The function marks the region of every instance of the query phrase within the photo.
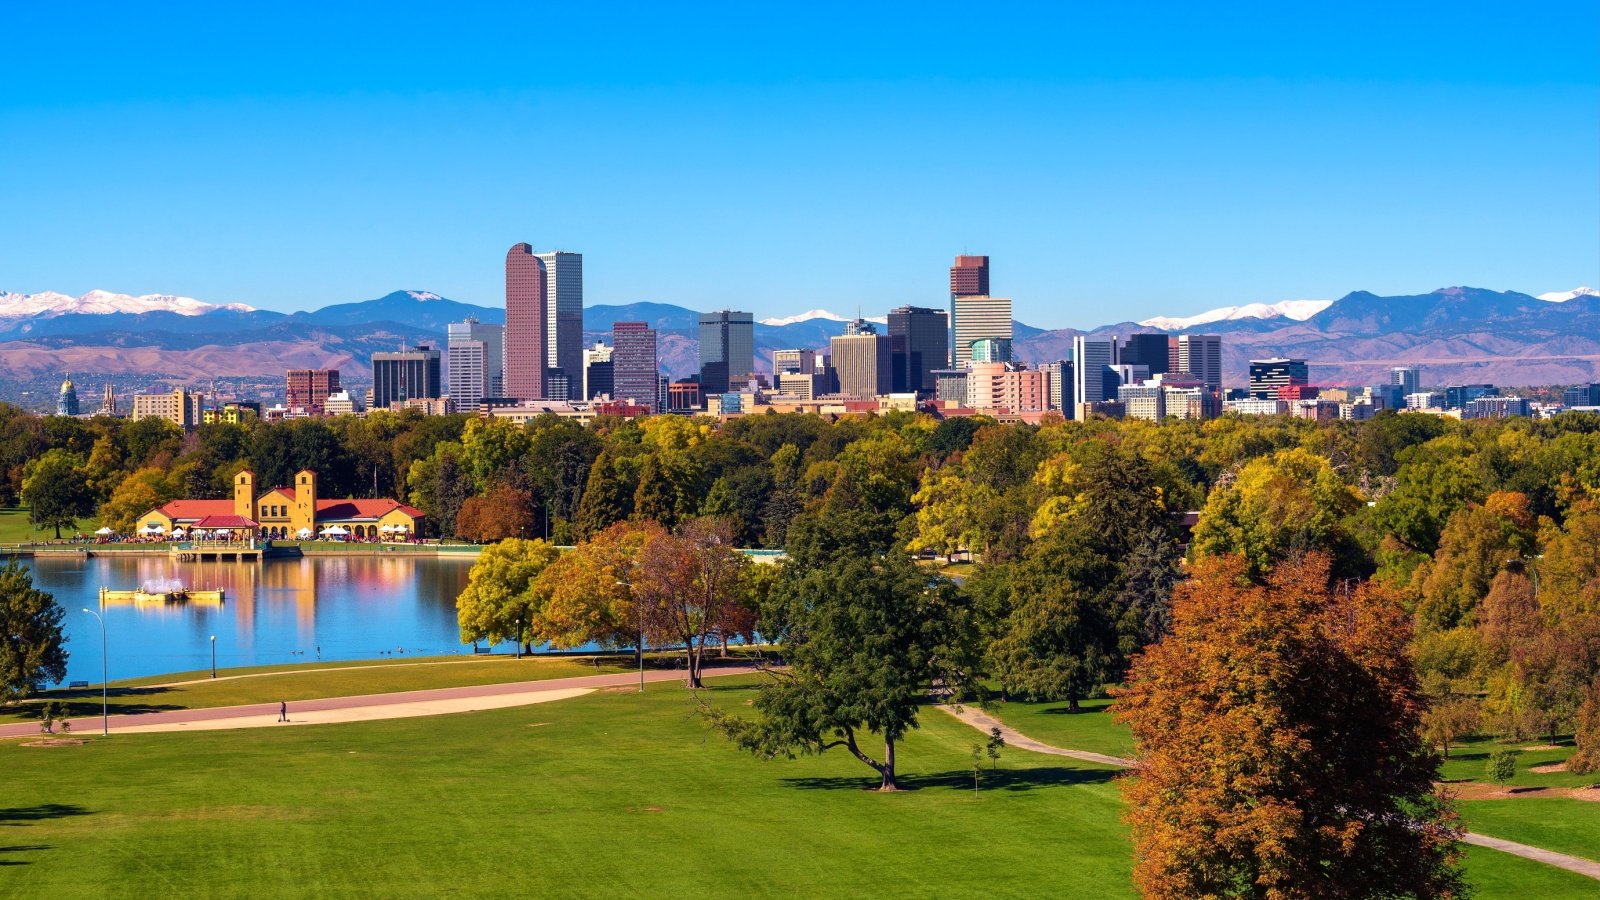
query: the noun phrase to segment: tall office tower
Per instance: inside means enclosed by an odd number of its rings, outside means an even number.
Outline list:
[[[660,392],[657,352],[657,333],[644,322],[615,322],[613,328],[612,357],[613,399],[645,406],[652,412],[659,410],[658,399]]]
[[[1045,372],[1049,380],[1048,387],[1049,409],[1067,410],[1072,400],[1074,363],[1067,361],[1057,361],[1040,365],[1040,370]]]
[[[1132,334],[1122,343],[1120,358],[1122,364],[1146,366],[1151,376],[1169,371],[1169,336],[1165,334],[1147,333]]]
[[[752,313],[724,310],[699,314],[699,356],[702,389],[707,395],[727,392],[730,384],[743,384],[754,369],[753,318]]]
[[[952,367],[959,368],[971,363],[971,344],[982,339],[1004,339],[1008,341],[1012,338],[1012,301],[1008,298],[998,298],[985,295],[969,295],[952,298],[952,331],[953,335],[952,358]]]
[[[1116,382],[1118,378],[1113,367],[1119,365],[1119,347],[1116,338],[1092,339],[1080,335],[1073,338],[1073,383],[1072,400],[1073,418],[1088,419],[1088,404],[1116,399]]]
[[[130,417],[132,421],[148,418],[163,418],[184,429],[191,429],[203,423],[203,395],[178,388],[168,393],[152,394],[134,394]]]
[[[813,374],[819,371],[815,351],[806,349],[773,350],[773,367],[774,375],[789,374]]]
[[[1577,385],[1566,388],[1563,393],[1563,404],[1569,407],[1592,406],[1600,406],[1600,384],[1591,383]]]
[[[958,255],[950,271],[950,298],[951,302],[949,320],[949,363],[952,368],[959,368],[963,363],[957,359],[959,344],[957,331],[958,315],[955,300],[959,297],[990,295],[989,258],[984,256]]]
[[[892,351],[901,355],[902,364],[896,366],[896,390],[916,392],[925,396],[932,396],[937,386],[934,370],[944,368],[949,361],[949,315],[941,310],[912,306],[901,306],[888,312],[888,333],[892,340]]]
[[[557,250],[536,255],[545,267],[546,364],[548,369],[560,369],[567,377],[570,391],[566,394],[548,399],[579,399],[576,388],[580,388],[583,344],[583,254]]]
[[[1397,366],[1390,369],[1390,384],[1400,386],[1402,395],[1407,395],[1420,392],[1420,367],[1414,366]]]
[[[320,416],[326,414],[326,400],[332,394],[340,392],[340,371],[336,369],[291,369],[286,372],[285,406],[290,410],[304,410],[307,415]]]
[[[1303,359],[1280,358],[1249,361],[1250,397],[1258,399],[1279,399],[1281,388],[1296,386],[1308,386],[1308,363]]]
[[[1013,351],[1011,339],[1001,338],[984,338],[973,342],[970,348],[970,364],[982,363],[1009,363],[1013,361]]]
[[[458,412],[470,413],[478,410],[484,397],[504,397],[504,327],[496,324],[486,324],[469,317],[464,323],[448,323],[448,391]]]
[[[1178,335],[1168,335],[1168,362],[1166,371],[1172,373],[1180,373],[1183,371],[1180,365],[1180,341]]]
[[[602,394],[611,397],[613,388],[612,371],[612,348],[601,341],[596,341],[593,346],[585,349],[583,353],[583,380],[582,391],[584,400],[591,400]]]
[[[388,409],[390,404],[419,398],[436,399],[442,396],[440,351],[425,344],[403,351],[374,353],[372,357],[373,387],[372,409]]]
[[[870,399],[893,391],[893,377],[891,343],[889,336],[856,332],[830,338],[830,354],[838,382],[839,393],[859,399]]]
[[[527,243],[518,243],[508,251],[506,259],[506,319],[504,357],[505,394],[519,400],[546,399],[545,378],[548,365],[547,292],[547,275],[544,262]],[[387,404],[376,404],[380,408]]]
[[[1222,386],[1222,339],[1220,335],[1180,335],[1178,339],[1178,372],[1188,375],[1209,389],[1220,390]]]
[[[80,402],[74,385],[69,376],[66,376],[60,388],[57,405],[57,416],[78,416],[80,411]]]

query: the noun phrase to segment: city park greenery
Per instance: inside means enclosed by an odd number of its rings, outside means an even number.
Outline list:
[[[1252,777],[1249,801],[1210,802],[1204,790],[1139,793],[1157,778],[1128,781],[1142,889],[1156,897],[1279,885],[1293,895],[1319,867],[1384,878],[1416,895],[1447,891],[1458,883],[1447,836],[1453,813],[1429,788],[1438,762],[1418,734],[1442,751],[1474,736],[1574,740],[1573,773],[1594,765],[1600,722],[1600,416],[1569,414],[1550,421],[1464,422],[1390,413],[1360,424],[1229,418],[1208,423],[1056,422],[1037,427],[901,414],[831,421],[811,416],[754,415],[724,423],[670,416],[581,426],[551,417],[521,428],[493,420],[395,415],[177,431],[0,414],[0,458],[17,493],[63,516],[94,512],[118,529],[163,497],[221,495],[234,471],[250,465],[267,485],[316,467],[327,495],[392,491],[425,510],[438,534],[501,543],[486,553],[459,605],[463,638],[679,647],[694,685],[708,648],[757,633],[779,639],[788,666],[759,685],[750,710],[701,709],[736,747],[765,757],[821,755],[838,746],[875,771],[880,789],[900,787],[896,765],[928,722],[920,700],[931,686],[977,701],[991,688],[1003,698],[1064,701],[1070,709],[1125,683],[1119,714],[1132,727],[1141,759],[1171,762],[1218,745],[1233,718],[1182,715],[1182,692],[1249,693],[1248,711],[1273,724],[1231,743]],[[977,555],[962,586],[912,564],[913,552]],[[1211,853],[1213,882],[1185,883],[1161,859]],[[1337,803],[1326,809],[1293,786],[1298,772],[1318,772]],[[736,546],[784,547],[782,569],[745,563]],[[1278,645],[1285,660],[1322,659],[1288,680],[1263,670]],[[1357,827],[1363,820],[1426,823],[1421,832]],[[885,744],[876,757],[857,739],[870,733]],[[1364,752],[1406,764],[1374,766]],[[1286,863],[1283,846],[1309,854]],[[1346,611],[1344,625],[1319,613]]]

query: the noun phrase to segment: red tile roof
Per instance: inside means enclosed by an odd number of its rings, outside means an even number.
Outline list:
[[[378,519],[392,511],[398,510],[415,519],[421,519],[424,514],[419,510],[401,503],[391,498],[377,499],[318,499],[316,506],[316,517],[318,521],[329,520]]]
[[[230,515],[234,513],[233,501],[228,499],[205,500],[201,499],[173,500],[157,509],[173,520],[198,520],[210,516],[219,516]]]
[[[258,523],[248,518],[231,514],[229,515],[211,515],[204,518],[195,523],[194,527],[206,529],[242,529],[246,528],[253,529],[259,527]]]

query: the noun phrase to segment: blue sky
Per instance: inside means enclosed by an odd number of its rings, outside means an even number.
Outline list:
[[[1600,281],[1600,4],[1532,4],[1263,4],[1204,10],[1185,5],[742,4],[721,6],[385,3],[328,12],[313,4],[163,4],[158,15],[123,5],[24,4],[3,14],[9,56],[0,83],[0,290],[162,292],[277,309],[309,308],[413,287],[484,305],[502,302],[502,255],[516,241],[585,252],[589,304],[650,300],[779,316],[819,306],[841,311],[944,302],[950,257],[963,250],[992,256],[993,292],[1014,297],[1017,317],[1038,326],[1086,326],[1238,303],[1338,296],[1355,289],[1411,294],[1456,284],[1541,293]]]

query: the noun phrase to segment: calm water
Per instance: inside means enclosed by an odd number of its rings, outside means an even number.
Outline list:
[[[266,561],[248,564],[225,562],[178,563],[163,557],[25,560],[38,587],[53,594],[66,611],[65,623],[69,644],[68,679],[98,683],[102,674],[99,623],[81,608],[97,609],[99,587],[128,590],[159,579],[178,579],[191,589],[225,588],[225,604],[113,604],[106,609],[110,679],[207,669],[211,666],[211,637],[215,634],[217,666],[228,667],[307,661],[324,660],[443,654],[468,651],[460,642],[453,602],[466,583],[472,559],[360,556]]]

